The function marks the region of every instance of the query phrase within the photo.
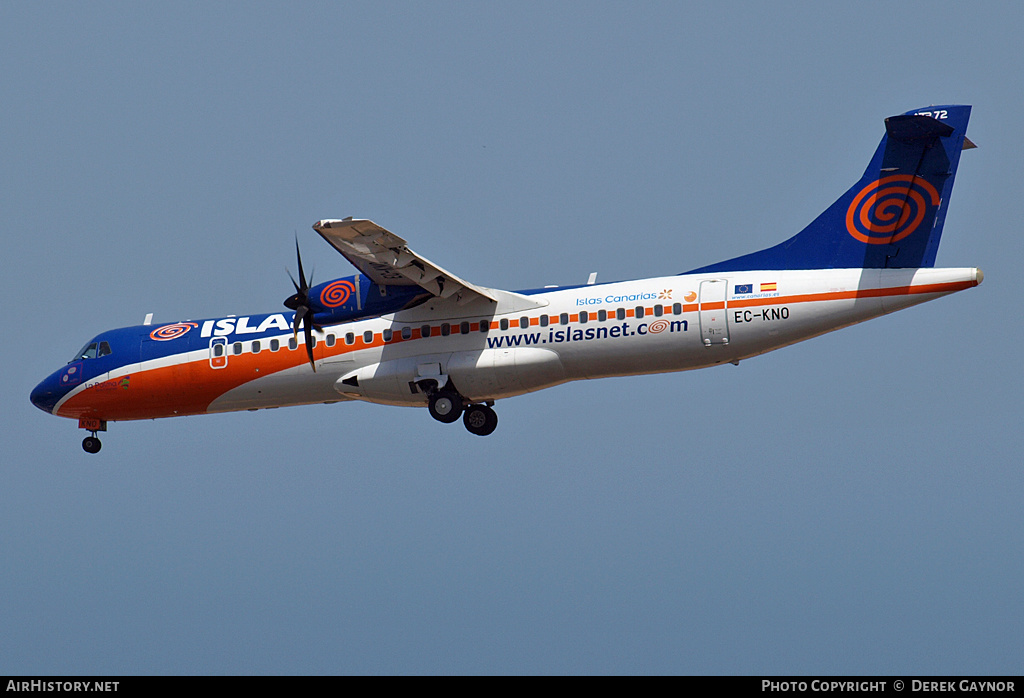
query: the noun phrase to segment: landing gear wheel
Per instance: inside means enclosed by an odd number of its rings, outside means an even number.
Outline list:
[[[497,426],[498,420],[497,414],[489,406],[477,404],[469,406],[465,411],[463,417],[463,421],[465,426],[470,433],[481,436],[486,436],[494,432]]]
[[[94,436],[89,436],[84,439],[82,443],[83,450],[91,454],[99,453],[102,445],[100,439]]]
[[[463,410],[461,397],[454,393],[444,391],[435,393],[429,397],[429,411],[432,417],[437,420],[444,423],[452,423],[458,420]]]

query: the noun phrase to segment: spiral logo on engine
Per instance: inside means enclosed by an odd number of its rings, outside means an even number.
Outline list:
[[[865,186],[853,199],[846,214],[846,225],[848,233],[856,239],[867,244],[889,244],[900,240],[915,232],[924,220],[930,207],[938,206],[941,198],[933,185],[923,179],[910,175],[895,175],[879,179]]]
[[[199,327],[198,323],[190,322],[182,322],[163,326],[151,332],[150,335],[151,339],[159,341],[167,341],[175,339],[185,334],[194,328]]]
[[[352,281],[346,280],[340,280],[332,283],[323,289],[320,296],[321,302],[324,306],[332,308],[341,306],[348,302],[351,296],[355,291],[355,287]]]
[[[669,328],[669,323],[664,320],[657,320],[649,324],[646,332],[653,334],[661,333]]]

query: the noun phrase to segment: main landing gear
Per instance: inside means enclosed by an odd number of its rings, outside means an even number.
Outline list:
[[[450,391],[439,391],[430,395],[428,399],[428,408],[430,413],[433,418],[443,423],[452,423],[457,421],[463,411],[463,400],[461,396],[454,392]]]
[[[474,404],[466,408],[463,414],[463,421],[466,428],[470,433],[481,436],[486,436],[492,433],[497,427],[498,417],[494,410],[489,406],[485,404]]]
[[[486,436],[490,434],[496,429],[498,420],[497,415],[491,407],[492,402],[485,404],[470,404],[464,407],[465,399],[456,391],[446,389],[430,393],[428,400],[428,409],[433,418],[444,423],[452,423],[458,420],[462,416],[464,425],[470,433],[480,436]]]

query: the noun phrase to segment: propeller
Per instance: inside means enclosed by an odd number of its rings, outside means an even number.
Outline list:
[[[300,326],[303,330],[307,354],[312,368],[316,371],[313,352],[313,329],[323,329],[313,321],[314,313],[310,306],[309,290],[312,279],[312,274],[308,283],[305,277],[298,242],[296,237],[296,249],[300,282],[296,281],[289,271],[287,272],[294,286],[296,293],[286,299],[284,305],[295,312],[293,323],[293,336],[297,337]]]

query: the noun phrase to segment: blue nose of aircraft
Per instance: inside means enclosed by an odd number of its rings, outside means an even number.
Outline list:
[[[42,381],[32,391],[30,397],[31,402],[40,409],[48,413],[52,413],[55,406],[64,391],[61,388],[57,374],[53,374]]]

